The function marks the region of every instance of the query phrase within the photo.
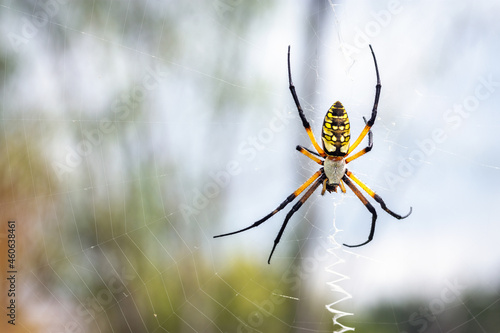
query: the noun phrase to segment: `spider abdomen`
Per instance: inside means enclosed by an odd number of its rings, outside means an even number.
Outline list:
[[[326,153],[331,156],[346,156],[349,147],[350,135],[350,125],[348,116],[346,110],[338,100],[329,109],[324,119],[321,138],[323,143],[323,147]]]

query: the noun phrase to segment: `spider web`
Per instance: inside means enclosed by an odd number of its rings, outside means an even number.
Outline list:
[[[6,278],[2,278],[2,304],[16,299],[16,327],[2,319],[2,331],[69,332],[322,332],[357,330],[375,332],[491,332],[499,326],[500,292],[498,282],[500,254],[495,242],[500,228],[496,220],[500,164],[496,151],[500,73],[496,65],[498,25],[492,0],[474,3],[393,1],[311,2],[292,6],[287,2],[200,1],[180,4],[94,1],[76,5],[62,0],[4,2],[0,5],[2,46],[2,97],[1,146],[4,175],[1,206],[2,224],[13,219],[18,225],[16,297],[7,296]],[[292,69],[299,98],[318,138],[325,110],[337,99],[348,109],[354,138],[360,131],[373,103],[375,75],[368,43],[375,49],[383,84],[372,151],[348,167],[380,195],[393,210],[404,214],[410,205],[415,210],[407,220],[396,221],[377,206],[378,222],[374,241],[363,248],[348,249],[338,244],[364,241],[369,231],[370,214],[352,193],[314,194],[292,218],[269,266],[265,261],[288,208],[254,230],[214,241],[213,235],[242,228],[268,213],[319,168],[294,150],[296,144],[310,147],[287,88],[286,49],[291,44]],[[2,258],[6,258],[6,230],[2,227]]]

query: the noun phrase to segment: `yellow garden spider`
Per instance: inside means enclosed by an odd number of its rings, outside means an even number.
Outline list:
[[[290,45],[288,49],[288,65],[289,87],[303,125],[317,153],[311,150],[298,145],[296,149],[323,167],[319,170],[281,203],[278,207],[266,216],[247,227],[240,230],[215,236],[214,238],[227,236],[242,232],[258,226],[280,211],[302,193],[305,189],[309,188],[299,201],[294,205],[287,215],[276,238],[268,260],[269,265],[274,251],[281,238],[290,218],[321,184],[323,186],[321,194],[324,195],[325,191],[337,191],[338,186],[344,194],[346,191],[344,183],[349,187],[370,212],[372,216],[371,228],[367,241],[357,245],[342,244],[348,247],[358,247],[369,243],[373,238],[377,216],[375,209],[354,184],[355,183],[373,198],[387,213],[398,219],[404,219],[412,213],[412,207],[405,217],[395,213],[388,209],[382,198],[369,188],[350,171],[346,168],[346,164],[367,153],[371,150],[373,145],[371,128],[376,120],[377,110],[381,88],[379,72],[374,52],[370,44],[370,49],[373,57],[377,79],[375,98],[371,116],[367,122],[364,116],[365,126],[358,138],[350,146],[350,125],[347,113],[342,104],[338,101],[331,106],[324,119],[321,136],[323,148],[319,146],[301,107],[292,79],[290,61]],[[368,134],[368,146],[347,158],[361,142]]]

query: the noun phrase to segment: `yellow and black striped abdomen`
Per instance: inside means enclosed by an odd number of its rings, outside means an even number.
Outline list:
[[[350,125],[348,116],[342,104],[337,101],[331,107],[328,111],[324,119],[321,138],[322,136],[323,147],[326,153],[331,156],[344,156],[348,152],[350,137]]]

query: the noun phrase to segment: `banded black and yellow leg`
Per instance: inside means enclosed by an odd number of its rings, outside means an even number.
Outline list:
[[[367,153],[372,150],[373,144],[373,134],[371,130],[369,130],[368,133],[368,145],[362,150],[353,155],[348,157],[345,162],[346,164],[359,157]],[[367,118],[363,117],[365,124],[367,123],[366,119]]]
[[[324,175],[315,181],[315,182],[307,191],[302,197],[292,208],[287,214],[278,234],[275,240],[274,239],[274,244],[268,259],[268,263],[269,265],[272,256],[277,246],[290,219],[295,212],[299,210],[302,205],[311,195],[322,183],[325,176]]]
[[[348,175],[344,175],[342,179],[347,185],[354,193],[370,212],[372,215],[372,222],[369,237],[368,235],[368,240],[363,243],[356,245],[349,245],[344,243],[343,245],[349,247],[359,247],[364,245],[370,242],[373,238],[375,230],[377,215],[375,208],[368,201],[363,195],[359,189],[353,184],[347,176]]]
[[[284,200],[277,208],[267,215],[261,219],[257,221],[251,225],[243,229],[228,233],[215,236],[213,237],[215,238],[227,236],[239,233],[253,228],[258,226],[267,220],[281,210],[287,205],[291,202],[299,195],[316,180],[323,174],[323,168],[322,168],[317,172],[305,182],[295,191]]]
[[[380,98],[381,84],[376,58],[371,45],[369,45],[374,61],[377,79],[375,98],[371,116],[369,120],[367,121],[365,126],[361,133],[353,144],[349,148],[347,154],[350,154],[361,142],[364,138],[369,132],[374,123],[376,118],[379,99]]]
[[[379,203],[382,208],[383,209],[392,216],[398,219],[403,219],[407,217],[411,214],[412,210],[411,206],[410,209],[409,213],[403,216],[396,213],[395,213],[388,208],[382,198],[378,195],[372,190],[368,187],[351,172],[348,170],[346,170],[346,175],[350,178],[357,184],[367,193],[374,199]]]
[[[322,157],[325,157],[326,155],[322,148],[321,148],[316,140],[312,131],[309,123],[305,116],[305,115],[299,101],[298,97],[296,93],[295,87],[292,81],[291,69],[290,62],[290,45],[288,48],[288,64],[289,84],[289,88],[295,103],[304,128],[305,128],[310,140],[317,151]]]
[[[296,146],[296,150],[297,150],[317,163],[321,165],[323,165],[323,161],[317,156],[321,156],[311,151],[310,150],[299,145]]]

